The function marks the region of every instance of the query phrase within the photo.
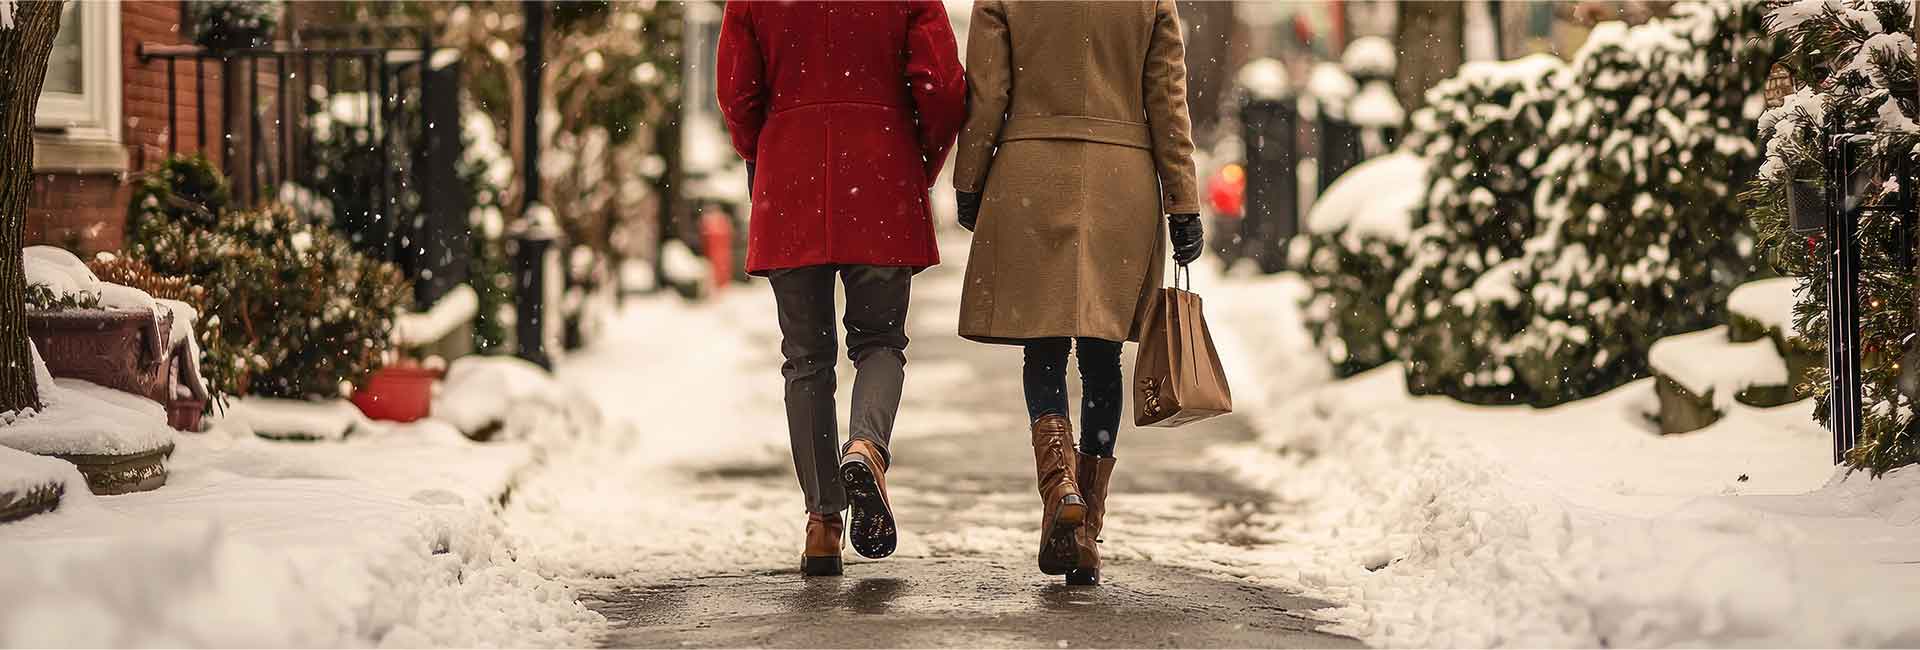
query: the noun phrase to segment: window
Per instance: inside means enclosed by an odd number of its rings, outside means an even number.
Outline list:
[[[121,63],[119,0],[96,0],[65,3],[59,32],[51,55],[38,109],[37,127],[72,140],[115,142],[120,141]]]

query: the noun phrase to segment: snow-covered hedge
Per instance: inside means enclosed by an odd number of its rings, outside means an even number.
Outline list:
[[[1920,126],[1915,123],[1915,44],[1907,32],[1911,23],[1908,2],[1798,1],[1777,7],[1766,20],[1788,43],[1797,92],[1759,119],[1758,138],[1766,147],[1766,158],[1745,196],[1766,257],[1781,273],[1799,278],[1794,328],[1821,353],[1810,378],[1817,401],[1814,418],[1824,421],[1828,412],[1829,377],[1824,366],[1825,341],[1828,336],[1825,257],[1832,251],[1830,240],[1794,234],[1787,226],[1787,184],[1790,179],[1820,179],[1825,175],[1816,143],[1833,112],[1846,132],[1870,135],[1872,142],[1861,167],[1875,175],[1869,202],[1892,202],[1901,181],[1889,174],[1894,162],[1912,162],[1920,142]],[[1915,331],[1915,275],[1912,263],[1902,259],[1900,244],[1914,245],[1903,237],[1895,212],[1870,212],[1860,221],[1860,299],[1864,437],[1846,458],[1851,465],[1878,473],[1920,460],[1920,443],[1908,433],[1915,404],[1897,388]]]
[[[1648,373],[1648,351],[1660,338],[1724,322],[1722,308],[1730,291],[1755,273],[1754,242],[1733,190],[1753,175],[1759,162],[1752,135],[1762,107],[1760,93],[1769,66],[1778,54],[1777,40],[1766,37],[1759,5],[1727,2],[1679,5],[1674,17],[1634,27],[1612,22],[1598,26],[1574,58],[1574,81],[1548,129],[1554,148],[1537,172],[1541,179],[1534,207],[1540,230],[1526,244],[1518,281],[1526,290],[1528,323],[1510,343],[1518,358],[1518,377],[1536,403],[1549,404],[1593,395]]]
[[[1533,171],[1545,157],[1547,124],[1562,103],[1569,76],[1565,62],[1544,53],[1509,62],[1473,62],[1429,92],[1426,106],[1415,115],[1409,142],[1428,160],[1432,170],[1419,213],[1419,223],[1406,247],[1407,266],[1397,276],[1386,302],[1391,334],[1389,342],[1407,364],[1408,388],[1417,393],[1443,393],[1476,401],[1526,401],[1517,386],[1511,354],[1504,346],[1524,325],[1522,295],[1512,284],[1523,242],[1535,232],[1532,199],[1539,179]]]

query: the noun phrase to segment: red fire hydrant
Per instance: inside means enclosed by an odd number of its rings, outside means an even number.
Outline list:
[[[711,269],[713,289],[725,288],[733,278],[732,252],[734,233],[734,227],[730,218],[725,212],[717,207],[709,207],[702,215],[700,227],[703,246]]]

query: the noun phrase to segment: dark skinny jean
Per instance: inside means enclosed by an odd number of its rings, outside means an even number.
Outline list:
[[[1059,337],[1024,340],[1024,390],[1031,421],[1046,415],[1068,415],[1067,358],[1075,348],[1081,375],[1083,396],[1081,408],[1079,449],[1084,454],[1101,457],[1113,457],[1124,397],[1124,380],[1120,357],[1122,343],[1100,339]]]

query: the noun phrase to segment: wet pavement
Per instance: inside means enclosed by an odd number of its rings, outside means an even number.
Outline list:
[[[846,576],[809,579],[790,569],[761,573],[725,573],[617,588],[586,596],[585,602],[614,624],[603,644],[614,647],[1359,647],[1355,640],[1317,631],[1311,610],[1328,605],[1196,566],[1231,566],[1234,552],[1263,543],[1235,524],[1254,512],[1270,513],[1282,507],[1200,462],[1205,446],[1248,440],[1254,433],[1239,416],[1228,416],[1180,429],[1122,429],[1103,554],[1109,555],[1103,587],[1070,587],[1036,570],[1038,500],[1020,390],[1018,348],[968,343],[952,335],[960,267],[950,264],[916,277],[908,384],[888,479],[902,531],[903,553],[877,562],[847,552]],[[707,490],[796,490],[789,466],[716,469],[698,477]],[[842,409],[853,370],[842,363]],[[1210,554],[1204,562],[1184,557],[1192,551]]]

